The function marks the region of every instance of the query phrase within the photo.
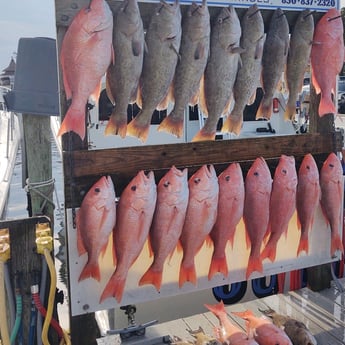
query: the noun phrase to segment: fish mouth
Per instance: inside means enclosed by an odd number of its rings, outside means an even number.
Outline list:
[[[178,176],[178,177],[182,177],[184,175],[184,171],[181,171],[181,170],[177,168],[173,165],[171,168],[171,169],[173,173],[174,174]]]
[[[189,12],[190,17],[191,16],[198,15],[203,16],[205,13],[207,9],[207,1],[205,0],[203,0],[202,4],[200,5],[195,2],[192,2]]]
[[[211,165],[204,165],[203,168],[207,177],[208,178],[210,179],[211,178],[216,174],[215,171],[214,167],[211,163]]]
[[[175,13],[175,12],[179,7],[179,0],[175,0],[175,2],[171,4],[165,1],[166,0],[161,0],[160,3],[160,5],[157,10],[156,13],[159,14],[163,8],[170,12],[171,13]]]

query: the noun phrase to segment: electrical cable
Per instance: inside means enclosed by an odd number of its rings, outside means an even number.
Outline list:
[[[8,306],[9,314],[9,329],[13,329],[15,320],[15,305],[13,293],[11,283],[10,275],[8,267],[8,266],[5,262],[4,269],[5,289],[6,290]]]
[[[16,289],[16,318],[14,326],[11,333],[10,340],[11,344],[14,344],[19,330],[21,325],[22,314],[23,306],[22,301],[22,297],[20,293],[19,289]]]
[[[28,345],[34,345],[35,343],[36,327],[37,320],[37,316],[38,316],[36,307],[33,299],[32,298],[31,305],[30,321],[29,334],[29,341]]]
[[[47,263],[43,255],[42,257],[42,269],[40,287],[39,291],[40,301],[44,301],[46,294],[47,271],[48,268]],[[37,323],[37,345],[42,345],[42,340],[41,336],[42,332],[42,316],[40,312],[37,316],[38,316]]]
[[[0,328],[2,343],[4,345],[10,345],[10,341],[8,328],[7,317],[6,308],[2,307],[0,309]],[[0,305],[5,307],[6,303],[5,289],[4,274],[4,262],[0,256]]]

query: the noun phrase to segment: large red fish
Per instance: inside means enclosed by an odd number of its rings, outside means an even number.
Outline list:
[[[287,234],[289,222],[295,211],[296,207],[297,179],[297,174],[295,164],[295,160],[293,156],[281,155],[278,165],[275,170],[270,201],[269,239],[261,255],[262,260],[268,258],[272,261],[274,261],[276,256],[276,249],[278,241],[283,233]]]
[[[204,165],[190,177],[188,182],[189,188],[189,199],[186,216],[180,240],[183,250],[183,256],[180,269],[179,282],[180,288],[187,280],[196,285],[197,281],[194,258],[201,248],[206,238],[209,234],[216,220],[217,214],[218,197],[219,191],[217,176],[213,165],[208,166]]]
[[[62,41],[60,57],[63,77],[63,81],[67,100],[73,100],[66,113],[58,133],[59,136],[70,131],[72,131],[79,135],[83,141],[85,134],[85,113],[86,105],[90,96],[94,102],[98,101],[100,90],[100,85],[101,79],[110,64],[113,57],[112,41],[113,19],[112,13],[108,5],[105,0],[92,0],[90,5],[81,9],[74,18],[69,27]]]
[[[303,249],[307,254],[309,249],[308,239],[308,235],[312,228],[316,210],[320,202],[320,195],[319,172],[315,160],[311,154],[307,154],[304,158],[299,169],[298,173],[297,196],[297,200],[296,204],[299,227],[301,230],[300,242],[298,247],[297,254],[298,256]]]
[[[235,315],[245,320],[246,320],[246,324],[248,333],[253,335],[254,339],[261,345],[293,345],[291,341],[285,332],[280,328],[275,325],[269,320],[264,318],[260,318],[255,316],[252,311],[248,310],[242,312],[231,312]]]
[[[211,263],[208,276],[209,281],[217,272],[221,272],[226,278],[228,275],[228,266],[227,266],[225,249],[228,241],[233,245],[236,227],[243,215],[244,197],[245,197],[242,171],[239,163],[232,163],[218,176],[219,194],[217,218],[216,222],[210,234],[214,247]]]
[[[312,83],[317,94],[321,94],[321,98],[318,112],[321,117],[326,114],[335,114],[337,113],[333,98],[336,93],[336,79],[342,68],[344,61],[343,21],[342,20],[340,11],[335,8],[331,8],[321,18],[316,25],[314,32],[313,43],[311,51],[311,59]]]
[[[340,160],[338,158],[334,153],[331,153],[326,160],[323,165],[320,172],[321,200],[321,204],[323,212],[331,229],[331,257],[335,254],[337,250],[344,252],[343,246],[339,231],[340,231],[342,224],[341,216],[342,212],[342,203],[344,190],[343,177],[343,172]]]
[[[88,260],[79,277],[79,281],[91,277],[100,281],[100,270],[98,260],[101,251],[106,249],[110,235],[115,225],[116,217],[116,210],[114,186],[110,176],[103,176],[90,188],[83,200],[81,206],[76,215],[77,237],[77,244],[79,256],[87,252]]]
[[[168,256],[172,254],[177,245],[181,233],[185,218],[188,202],[189,194],[187,168],[182,171],[173,166],[161,179],[158,185],[157,192],[157,202],[149,237],[151,247],[153,251],[154,259],[150,267],[140,280],[138,285],[153,284],[159,292],[161,286],[164,264]]]
[[[146,176],[144,171],[140,171],[125,188],[121,195],[117,212],[117,220],[113,235],[114,245],[117,263],[115,271],[109,280],[100,298],[100,302],[109,297],[115,297],[118,302],[121,301],[129,269],[133,264],[141,252],[147,238],[152,221],[153,215],[155,208],[157,193],[154,175],[152,171]]]
[[[261,157],[256,159],[250,168],[246,176],[245,183],[245,194],[243,218],[245,225],[247,237],[250,241],[251,250],[246,273],[246,278],[248,279],[251,273],[255,271],[262,272],[263,270],[262,261],[260,257],[260,251],[264,236],[268,229],[269,219],[269,207],[272,184],[272,179],[270,171],[265,160]]]
[[[222,301],[217,304],[211,305],[205,304],[205,307],[211,311],[218,319],[221,327],[215,327],[216,337],[222,344],[237,345],[259,345],[253,338],[249,338],[247,334],[240,329],[239,327],[234,325],[230,320],[225,309],[223,301]]]

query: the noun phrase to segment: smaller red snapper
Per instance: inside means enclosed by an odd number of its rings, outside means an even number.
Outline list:
[[[244,200],[245,195],[244,190],[244,182],[241,167],[239,163],[232,163],[218,176],[219,192],[217,218],[216,222],[211,231],[210,236],[213,242],[214,248],[208,276],[209,281],[217,272],[221,272],[226,278],[228,275],[228,266],[227,266],[225,249],[228,240],[233,247],[234,238],[237,225],[241,219],[243,214]]]
[[[260,255],[261,248],[264,236],[268,229],[269,219],[269,206],[272,187],[272,179],[270,171],[265,160],[261,157],[256,159],[250,168],[246,176],[245,183],[245,195],[243,217],[246,230],[247,238],[250,242],[251,251],[250,252],[246,274],[246,279],[248,279],[252,272],[257,271],[262,273],[263,271],[262,261]]]
[[[338,250],[344,253],[343,246],[339,231],[340,231],[342,224],[341,216],[342,210],[342,203],[344,190],[343,177],[343,172],[341,163],[335,153],[331,153],[327,158],[322,167],[320,172],[321,202],[322,209],[327,221],[330,225],[331,231],[331,256],[335,255],[336,251]]]
[[[161,179],[158,185],[157,192],[157,202],[149,237],[150,243],[154,256],[154,260],[149,268],[139,281],[139,285],[152,284],[156,287],[158,292],[161,286],[164,264],[168,256],[172,254],[176,247],[181,233],[185,218],[188,202],[189,193],[188,184],[188,169],[182,171],[173,166]]]
[[[297,252],[298,256],[303,249],[307,254],[309,249],[308,235],[312,228],[314,220],[315,213],[320,202],[320,195],[319,172],[315,160],[311,154],[307,154],[304,158],[299,169],[298,173],[297,196],[297,200],[296,204],[299,228],[301,229],[301,233],[300,240]]]
[[[180,268],[179,279],[179,287],[182,287],[185,282],[189,281],[195,285],[197,280],[195,266],[195,257],[201,248],[216,221],[219,190],[218,179],[213,165],[204,165],[194,173],[190,178],[188,182],[189,190],[189,198],[186,216],[180,239],[183,251],[183,256]]]
[[[92,0],[89,5],[81,9],[73,19],[62,41],[60,57],[62,70],[63,80],[67,100],[73,99],[67,111],[61,124],[58,134],[60,136],[67,132],[72,131],[79,135],[82,140],[85,138],[85,110],[88,99],[91,98],[96,102],[100,96],[101,79],[114,57],[112,45],[113,17],[108,3],[104,0]]]
[[[295,212],[296,206],[297,180],[297,174],[295,164],[295,160],[293,156],[281,155],[278,165],[275,170],[270,201],[270,207],[269,211],[270,215],[269,224],[269,239],[261,255],[262,260],[268,258],[272,261],[274,261],[276,257],[276,250],[277,244],[283,233],[287,234],[289,222]]]
[[[141,169],[138,173],[125,188],[121,195],[117,211],[117,219],[113,234],[113,239],[117,264],[114,272],[110,278],[100,298],[100,302],[109,297],[115,297],[119,303],[122,298],[129,269],[140,254],[148,236],[156,204],[157,193],[154,174],[151,170],[147,176]]]
[[[101,251],[106,249],[110,235],[115,225],[116,216],[115,192],[113,183],[110,176],[103,176],[92,186],[83,199],[80,209],[76,212],[77,244],[79,256],[87,252],[88,260],[79,277],[79,281],[83,280],[90,277],[100,281],[100,270],[98,260]]]
[[[220,342],[224,344],[239,345],[259,345],[253,338],[249,338],[247,334],[238,327],[233,324],[230,320],[225,309],[223,301],[222,301],[217,304],[213,305],[204,304],[206,308],[210,310],[218,319],[221,327],[216,327],[215,332],[216,330],[216,337]]]
[[[285,332],[280,328],[275,325],[269,320],[264,318],[260,318],[255,316],[252,311],[248,310],[242,312],[231,312],[235,315],[245,320],[246,320],[247,332],[249,336],[253,335],[254,339],[261,345],[293,345],[291,341]]]

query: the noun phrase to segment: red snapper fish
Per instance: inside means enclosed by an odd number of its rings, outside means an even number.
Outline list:
[[[297,174],[295,164],[295,160],[293,156],[281,155],[278,165],[275,170],[270,201],[270,207],[269,211],[270,215],[269,226],[269,239],[261,255],[262,260],[268,258],[272,261],[274,261],[276,256],[276,249],[278,241],[283,233],[287,234],[289,222],[294,213],[296,206],[297,180]]]
[[[321,97],[318,111],[320,117],[321,117],[327,114],[336,114],[337,112],[332,96],[336,96],[336,79],[342,68],[344,61],[343,21],[342,20],[340,11],[335,8],[332,8],[327,11],[317,23],[315,28],[311,53],[312,83],[317,94],[321,93]]]
[[[182,171],[173,166],[161,179],[158,185],[157,192],[157,202],[149,237],[150,243],[154,256],[154,260],[149,268],[139,281],[139,285],[152,284],[156,287],[158,292],[161,286],[164,264],[168,256],[172,254],[177,245],[181,233],[185,218],[188,202],[189,193],[188,184],[188,169]]]
[[[331,153],[326,160],[323,165],[320,172],[321,202],[322,209],[327,221],[330,225],[331,231],[331,256],[335,255],[336,251],[338,250],[344,253],[343,246],[339,231],[341,229],[342,221],[341,217],[342,209],[342,203],[344,190],[343,177],[343,172],[341,163],[335,153]]]
[[[304,250],[307,254],[309,249],[308,237],[313,225],[315,213],[320,202],[321,193],[319,179],[319,172],[315,160],[311,154],[307,154],[304,158],[299,169],[298,173],[297,196],[296,204],[299,228],[301,229],[301,234],[297,254],[298,255]]]
[[[272,179],[270,171],[265,160],[261,157],[256,159],[248,171],[245,181],[245,195],[243,217],[246,229],[247,239],[249,239],[251,249],[246,274],[246,278],[247,280],[252,272],[257,271],[262,273],[263,271],[262,261],[260,255],[260,251],[264,236],[268,229],[269,219],[269,206],[272,187]]]
[[[204,165],[190,177],[188,182],[189,190],[189,198],[186,216],[180,239],[183,251],[183,256],[180,268],[179,281],[179,287],[182,287],[185,282],[189,281],[195,285],[197,280],[194,260],[197,253],[198,253],[216,221],[219,189],[217,176],[213,165],[208,166]]]
[[[113,183],[110,176],[103,176],[90,188],[83,200],[80,208],[76,214],[77,240],[77,246],[79,255],[86,253],[88,254],[88,260],[79,277],[79,281],[83,280],[90,277],[100,281],[100,270],[98,260],[101,251],[106,249],[110,235],[115,225],[116,217],[115,191]]]
[[[152,171],[146,176],[144,171],[140,171],[125,188],[121,195],[117,212],[117,221],[114,229],[113,236],[114,245],[117,264],[114,272],[108,282],[100,298],[100,302],[109,297],[115,297],[118,302],[121,301],[129,269],[133,264],[141,252],[147,238],[152,221],[156,203],[157,193],[154,175]]]
[[[235,315],[245,320],[246,320],[247,332],[249,336],[253,335],[254,339],[261,345],[293,345],[291,341],[285,332],[280,328],[275,325],[269,320],[264,318],[260,318],[255,316],[252,311],[248,310],[242,312],[231,312]]]
[[[112,40],[113,20],[112,13],[106,1],[102,0],[92,0],[89,6],[82,8],[73,19],[62,41],[60,58],[62,70],[64,86],[67,100],[73,100],[68,109],[58,132],[58,137],[70,131],[76,132],[83,141],[85,135],[85,110],[89,97],[95,102],[98,101],[100,93],[100,84],[102,76],[104,75],[113,58]]]
[[[222,301],[217,304],[211,305],[205,304],[205,307],[211,311],[218,319],[221,327],[216,327],[215,330],[217,340],[224,344],[235,345],[259,345],[253,338],[249,338],[247,334],[238,327],[233,324],[230,320],[225,309],[223,301]]]
[[[217,272],[221,272],[226,278],[228,275],[228,266],[227,266],[225,249],[228,241],[233,245],[236,227],[243,215],[244,199],[245,198],[243,177],[241,167],[239,163],[231,163],[218,177],[219,190],[218,209],[216,222],[212,229],[210,236],[213,242],[214,248],[208,276],[209,281]]]

